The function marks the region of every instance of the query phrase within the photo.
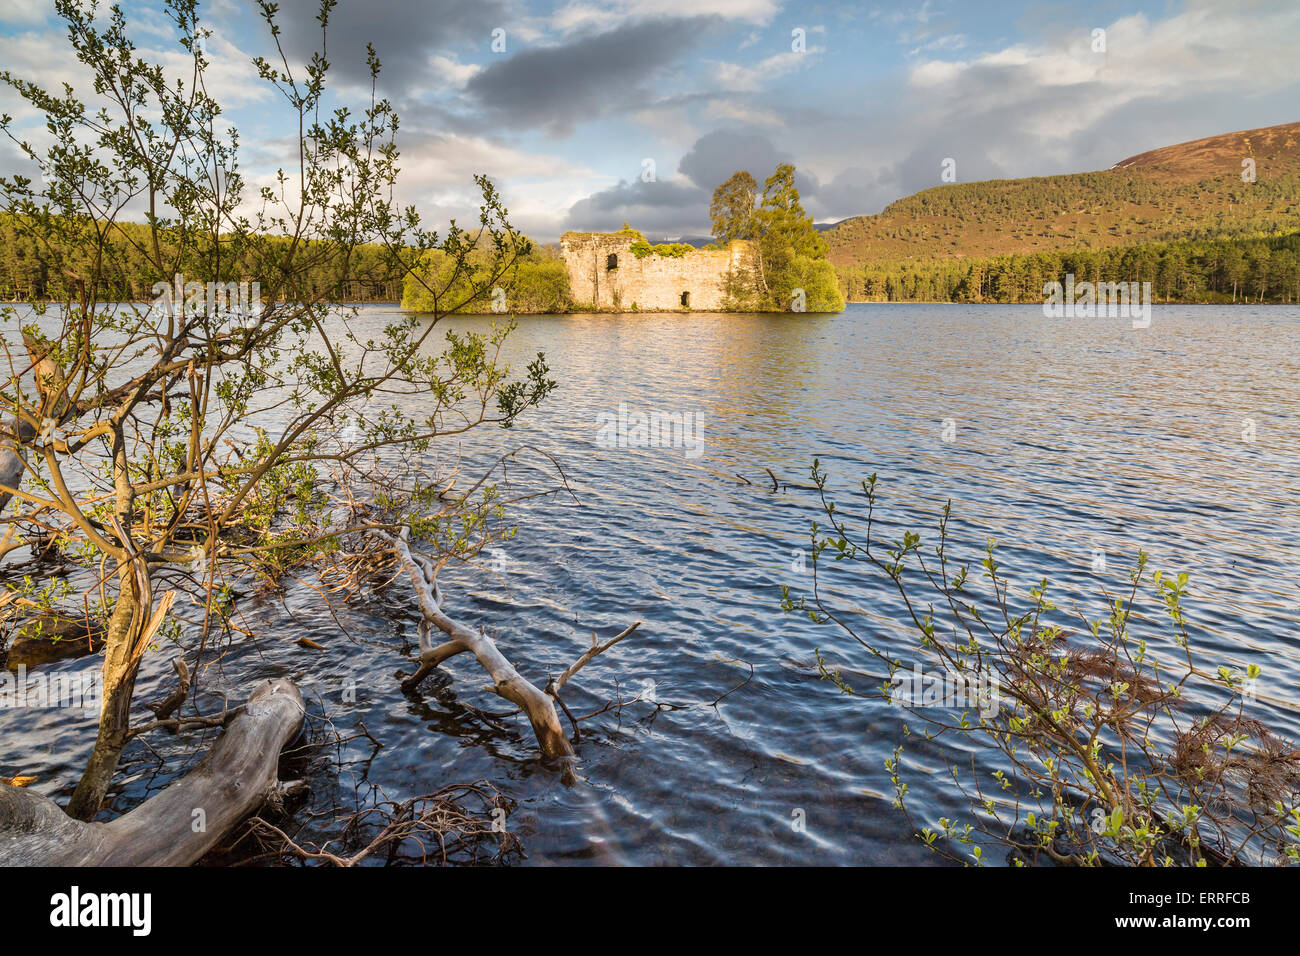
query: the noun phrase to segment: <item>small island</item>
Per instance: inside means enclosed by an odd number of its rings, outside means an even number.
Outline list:
[[[498,284],[483,282],[497,250],[473,247],[461,262],[440,249],[428,250],[417,268],[405,277],[402,307],[413,312],[435,312],[440,307],[431,290],[446,290],[465,305],[452,310],[463,313],[553,314],[571,312],[841,312],[845,304],[824,240],[800,202],[793,165],[782,162],[760,188],[749,171],[738,171],[715,189],[709,209],[712,241],[699,248],[684,242],[653,243],[626,222],[615,232],[564,232],[557,247],[521,237]]]

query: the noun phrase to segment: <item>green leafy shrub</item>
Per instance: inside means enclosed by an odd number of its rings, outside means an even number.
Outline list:
[[[1049,580],[1042,578],[1021,598],[998,560],[995,540],[987,541],[977,575],[950,550],[950,504],[944,508],[932,550],[912,531],[895,542],[880,542],[876,475],[860,484],[866,507],[863,531],[853,528],[827,494],[827,475],[816,462],[811,473],[828,526],[812,522],[812,596],[795,598],[783,587],[783,610],[806,612],[815,624],[831,627],[884,668],[879,693],[857,691],[819,648],[818,672],[848,696],[899,705],[904,736],[931,754],[937,746],[949,765],[947,797],[968,808],[966,820],[915,818],[902,743],[884,761],[899,809],[923,845],[957,862],[982,866],[992,848],[1014,866],[1040,862],[1077,865],[1264,865],[1300,863],[1300,750],[1243,711],[1259,667],[1207,666],[1196,659],[1183,600],[1189,593],[1188,574],[1147,573],[1147,556],[1140,552],[1124,594],[1105,594],[1107,612],[1093,619],[1076,607],[1066,616],[1049,597]],[[853,623],[857,606],[832,598],[823,578],[827,561],[884,576],[901,597],[906,638],[901,646]],[[948,686],[976,689],[959,701],[918,697],[911,677],[907,694],[898,694],[905,653]]]
[[[669,258],[680,258],[691,252],[695,251],[693,247],[685,243],[667,243],[652,245],[643,238],[631,244],[630,251],[639,259],[644,259],[651,255],[656,255]]]

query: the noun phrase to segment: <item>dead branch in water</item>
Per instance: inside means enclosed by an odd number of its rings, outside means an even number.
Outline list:
[[[173,668],[176,672],[178,677],[178,684],[176,689],[166,698],[161,702],[147,705],[155,714],[159,721],[168,720],[184,702],[188,696],[191,685],[191,678],[182,656],[177,656],[173,661]]]
[[[543,753],[549,757],[574,757],[573,747],[563,731],[556,709],[554,695],[541,690],[522,676],[483,631],[477,632],[451,618],[442,610],[443,596],[436,579],[441,565],[428,557],[411,551],[408,544],[409,530],[404,528],[400,535],[380,534],[391,543],[399,562],[407,572],[418,599],[422,617],[419,627],[420,664],[415,674],[402,683],[405,688],[413,688],[439,664],[451,657],[467,651],[472,653],[494,681],[488,689],[520,707],[531,723]],[[603,645],[595,644],[552,685],[555,692],[593,658],[616,644],[637,628],[639,621]],[[451,639],[434,646],[431,633],[435,626]]]

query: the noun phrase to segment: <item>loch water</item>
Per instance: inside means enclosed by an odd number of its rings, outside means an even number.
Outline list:
[[[584,723],[579,782],[567,787],[541,759],[526,720],[484,721],[472,709],[502,710],[474,660],[456,658],[412,694],[397,686],[415,645],[416,604],[403,590],[329,612],[315,589],[291,583],[282,594],[248,594],[239,608],[258,636],[232,644],[205,674],[204,706],[219,709],[218,690],[239,701],[254,680],[289,675],[306,691],[309,738],[345,738],[304,762],[311,795],[298,813],[303,840],[330,840],[327,824],[308,822],[313,810],[431,792],[449,783],[488,779],[518,804],[510,820],[532,865],[621,860],[638,864],[877,864],[938,862],[915,842],[897,810],[883,761],[903,739],[904,713],[881,700],[848,698],[816,672],[815,658],[870,675],[873,662],[843,634],[781,610],[781,588],[809,592],[808,525],[820,515],[808,468],[820,458],[839,508],[851,522],[861,518],[860,480],[878,474],[883,531],[917,530],[930,542],[943,503],[952,500],[954,547],[976,563],[986,538],[996,538],[1004,571],[1022,592],[1047,575],[1061,597],[1097,614],[1103,587],[1122,589],[1140,547],[1155,567],[1189,573],[1189,633],[1208,664],[1263,668],[1253,714],[1292,740],[1300,731],[1300,308],[1156,306],[1149,329],[1114,319],[1047,319],[1038,306],[852,304],[840,315],[648,314],[520,317],[505,354],[519,368],[542,350],[559,388],[513,430],[483,429],[440,451],[480,464],[510,445],[536,445],[560,461],[576,493],[530,499],[511,511],[518,533],[484,566],[449,570],[443,581],[451,614],[490,633],[522,673],[543,684],[589,646],[639,619],[641,629],[577,677],[565,699],[575,714],[597,710],[614,695],[650,694],[669,708],[639,702]],[[93,739],[93,718],[63,709],[0,709],[0,776],[33,773],[34,788],[63,800],[75,782]],[[854,623],[908,661],[913,649],[893,585],[879,574],[836,569],[826,584]],[[113,810],[127,809],[194,765],[211,731],[129,746]],[[928,822],[963,810],[944,777],[947,762],[969,760],[962,744],[908,745],[909,805]],[[696,432],[676,447],[639,447],[601,434],[622,413],[688,416]],[[136,700],[157,700],[170,685],[169,652],[146,660]],[[521,464],[510,472],[516,489],[546,486],[545,470]],[[395,307],[365,306],[356,321],[382,327]],[[69,673],[99,665],[93,656],[51,666]],[[448,327],[485,330],[489,318],[456,318]],[[1134,627],[1168,633],[1155,613]],[[305,635],[325,647],[318,652],[294,643]],[[850,680],[865,693],[878,680]]]

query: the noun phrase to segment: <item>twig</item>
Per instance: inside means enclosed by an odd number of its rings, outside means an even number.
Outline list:
[[[603,645],[598,643],[597,635],[592,632],[592,646],[562,673],[559,678],[548,685],[547,692],[554,696],[567,682],[571,678],[588,663],[598,655],[608,650],[635,631],[642,622],[636,621]]]

